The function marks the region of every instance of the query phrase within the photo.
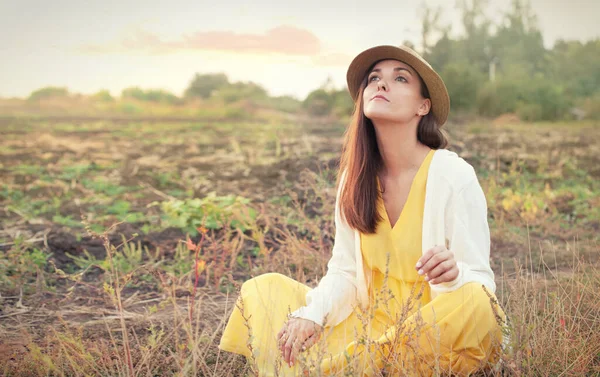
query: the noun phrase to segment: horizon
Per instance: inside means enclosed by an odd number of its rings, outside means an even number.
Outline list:
[[[225,73],[231,82],[252,81],[264,87],[271,96],[289,95],[300,100],[329,79],[337,89],[345,88],[346,69],[352,58],[364,49],[381,44],[397,45],[407,40],[420,47],[420,12],[424,3],[399,4],[386,1],[375,4],[357,3],[338,7],[332,2],[325,4],[313,0],[296,4],[270,4],[258,2],[248,6],[229,3],[210,4],[210,9],[197,2],[182,0],[170,3],[131,1],[124,4],[113,0],[95,4],[83,4],[70,0],[58,1],[51,9],[41,9],[30,1],[11,4],[0,4],[1,35],[4,54],[4,68],[0,74],[0,98],[26,98],[35,90],[48,86],[65,87],[72,93],[89,95],[104,89],[118,97],[124,88],[163,89],[181,97],[195,74]],[[541,0],[531,0],[531,7],[543,36],[545,48],[551,48],[557,40],[578,40],[584,43],[600,37],[600,28],[593,16],[600,13],[600,3],[582,0],[545,2]],[[455,38],[461,34],[456,8],[441,0],[427,1],[431,8],[445,3],[441,24],[452,24],[451,36]],[[510,6],[510,0],[501,0],[488,5],[486,13],[497,25]],[[368,21],[372,13],[372,27],[357,28],[359,21]]]

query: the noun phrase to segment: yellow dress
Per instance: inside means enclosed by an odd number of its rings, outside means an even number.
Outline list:
[[[366,312],[355,311],[338,325],[326,328],[318,343],[298,356],[298,360],[292,368],[284,364],[275,338],[287,319],[287,314],[306,304],[305,295],[311,288],[279,273],[264,274],[246,281],[221,338],[219,349],[244,355],[261,376],[289,376],[304,375],[370,376],[379,374],[375,370],[385,370],[389,376],[433,376],[442,374],[465,375],[488,367],[497,361],[502,336],[500,323],[505,320],[505,314],[495,301],[494,294],[483,289],[481,283],[468,283],[454,291],[442,294],[432,299],[429,285],[414,267],[422,254],[421,234],[427,172],[433,155],[433,149],[422,163],[412,183],[406,203],[396,225],[391,226],[381,196],[378,201],[378,209],[385,220],[377,225],[376,234],[361,234],[361,248],[365,264],[371,272],[371,283],[369,288],[370,306]]]

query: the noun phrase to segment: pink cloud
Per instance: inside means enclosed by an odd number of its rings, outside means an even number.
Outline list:
[[[158,36],[150,32],[139,30],[130,34],[119,42],[103,45],[89,45],[81,46],[79,50],[86,53],[102,53],[136,51],[143,51],[151,53],[162,54],[177,50],[203,50],[258,53],[275,53],[287,55],[308,56],[314,57],[319,55],[321,48],[321,41],[310,31],[292,26],[283,25],[272,29],[263,34],[239,33],[228,31],[214,31],[198,32],[183,36],[181,40],[169,41],[164,41]]]
[[[200,32],[184,37],[183,41],[175,44],[175,46],[192,49],[204,49],[228,51],[240,52],[267,53],[278,53],[292,55],[302,55],[313,56],[319,53],[321,46],[320,40],[314,34],[309,31],[291,26],[280,26],[267,31],[264,35],[254,34],[241,34],[227,31],[205,32]]]

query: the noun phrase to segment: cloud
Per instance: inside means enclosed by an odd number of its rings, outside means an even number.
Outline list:
[[[241,53],[270,54],[316,57],[321,53],[321,40],[310,31],[292,26],[282,25],[269,30],[265,34],[238,33],[230,31],[203,31],[181,36],[180,40],[167,41],[163,40],[157,35],[144,30],[135,30],[119,41],[107,44],[94,44],[81,46],[76,50],[88,54],[98,54],[132,52],[144,52],[154,54],[166,54],[177,51],[217,51]]]

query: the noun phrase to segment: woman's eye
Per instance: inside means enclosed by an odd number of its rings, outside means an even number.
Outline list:
[[[397,80],[405,82],[407,82],[407,81],[404,77],[400,76],[397,78]]]
[[[369,78],[369,82],[373,81],[373,79],[378,78],[377,76],[372,76]]]

